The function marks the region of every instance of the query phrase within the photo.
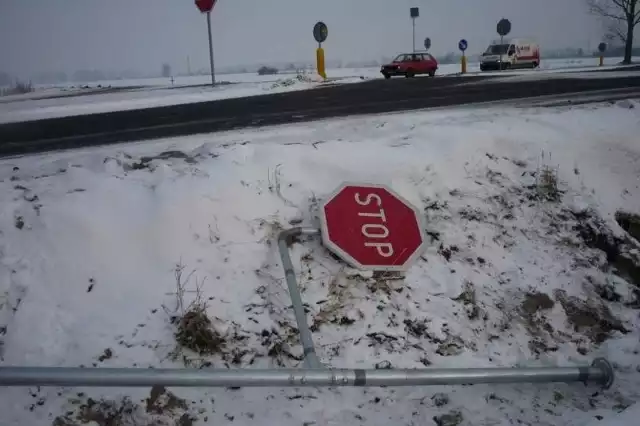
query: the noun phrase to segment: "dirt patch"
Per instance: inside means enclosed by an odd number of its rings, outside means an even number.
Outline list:
[[[152,164],[154,160],[164,161],[171,160],[182,160],[188,164],[196,164],[200,158],[204,158],[203,154],[189,155],[181,151],[174,150],[162,152],[154,156],[145,156],[141,157],[137,160],[125,153],[120,155],[119,158],[107,157],[104,161],[105,163],[111,160],[113,160],[126,171],[147,169],[152,171],[154,168]],[[215,158],[217,154],[210,153],[209,156]]]
[[[85,403],[81,405],[80,410],[76,417],[76,419],[84,423],[94,422],[101,426],[114,426],[131,422],[137,409],[137,405],[132,402],[127,396],[118,402],[105,400],[97,401],[90,398]]]
[[[313,332],[317,332],[321,326],[327,323],[338,323],[340,317],[343,317],[342,312],[351,296],[347,287],[347,286],[342,283],[342,277],[337,275],[332,278],[328,285],[327,299],[323,301],[322,305],[318,313],[314,315],[312,323],[310,327]]]
[[[539,354],[556,351],[558,348],[554,341],[554,330],[547,320],[546,313],[554,307],[555,303],[547,294],[536,292],[525,293],[524,298],[520,305],[520,313],[524,321],[526,327],[531,337],[528,344],[530,351],[535,354]]]
[[[568,297],[564,291],[560,290],[555,293],[556,298],[562,306],[567,317],[567,321],[573,326],[575,331],[585,334],[591,340],[598,345],[611,337],[612,332],[617,331],[624,334],[629,332],[619,319],[615,318],[607,306],[600,302],[590,301],[584,301],[574,297]]]
[[[441,255],[448,261],[450,261],[453,254],[455,253],[459,253],[459,251],[460,251],[458,247],[454,245],[447,247],[442,244],[439,246],[438,253]]]
[[[436,407],[441,407],[448,404],[450,400],[449,396],[445,393],[435,393],[431,398],[431,399],[433,403]]]
[[[461,424],[464,419],[462,413],[455,410],[445,414],[438,416],[433,416],[433,420],[437,426],[457,426]]]
[[[405,319],[403,323],[404,323],[405,327],[405,331],[410,335],[417,338],[427,338],[432,339],[431,335],[429,334],[428,319],[417,320]]]
[[[100,356],[98,357],[98,361],[100,362],[104,362],[104,361],[112,358],[113,356],[113,350],[110,348],[106,348]]]
[[[127,397],[117,400],[95,400],[91,398],[87,398],[83,401],[79,399],[71,399],[70,401],[77,409],[65,412],[65,415],[56,417],[52,422],[52,426],[79,426],[89,424],[97,426],[192,426],[197,418],[188,413],[188,406],[186,401],[176,396],[161,386],[153,386],[144,408]]]
[[[477,304],[476,295],[475,289],[473,283],[466,281],[464,284],[464,288],[460,295],[452,299],[457,302],[462,303],[465,307],[465,312],[468,319],[473,320],[480,318],[481,311]]]
[[[442,356],[453,356],[458,355],[464,352],[465,345],[463,340],[460,337],[449,335],[445,341],[440,344],[436,350],[436,353]]]
[[[177,397],[171,392],[167,391],[165,387],[156,385],[151,388],[150,395],[146,400],[146,413],[162,414],[169,412],[173,412],[178,409],[183,410],[189,409],[185,400]]]
[[[276,365],[282,367],[289,367],[289,360],[298,361],[302,361],[305,357],[300,353],[292,353],[292,345],[298,344],[298,334],[297,329],[291,326],[287,323],[281,323],[278,331],[275,327],[270,330],[263,329],[260,335],[260,343],[265,348],[267,356],[271,358]],[[249,363],[253,364],[253,358]]]
[[[154,160],[183,159],[186,163],[193,164],[197,161],[192,157],[180,151],[167,151],[159,154],[155,156],[147,156],[141,157],[139,161],[134,163],[130,164],[130,168],[133,170],[148,169],[150,164]]]
[[[532,315],[540,311],[545,310],[549,310],[554,307],[555,303],[547,294],[534,292],[532,293],[527,293],[521,305],[521,309],[525,314]]]
[[[488,222],[488,214],[477,208],[466,206],[459,210],[458,213],[461,218],[468,221],[484,222]]]
[[[640,242],[640,215],[633,214],[624,212],[618,212],[615,214],[615,218],[620,227],[624,229],[628,234],[639,242]]]
[[[23,229],[25,225],[24,218],[21,216],[16,216],[14,219],[14,223],[16,228],[20,230],[22,230]]]
[[[638,256],[638,242],[631,237],[621,238],[614,235],[601,218],[596,217],[592,212],[588,211],[583,213],[573,215],[577,220],[574,230],[588,247],[603,251],[606,255],[607,263],[614,269],[615,273],[635,286],[640,288],[640,256]],[[632,225],[633,216],[618,215],[619,222],[623,228],[633,229],[635,233],[635,225]]]

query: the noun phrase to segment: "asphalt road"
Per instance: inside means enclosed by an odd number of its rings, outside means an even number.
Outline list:
[[[489,77],[392,79],[388,80],[372,80],[356,84],[332,85],[310,90],[161,107],[49,119],[0,125],[0,156],[16,155],[53,150],[222,131],[248,127],[300,122],[318,119],[360,114],[379,113],[525,98],[548,95],[562,95],[628,88],[630,92],[640,90],[640,72],[637,76],[611,77],[603,74],[594,79],[580,78],[553,78],[529,81],[516,79],[511,81]]]

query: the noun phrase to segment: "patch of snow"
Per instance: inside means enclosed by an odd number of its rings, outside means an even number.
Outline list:
[[[192,103],[204,102],[208,101],[310,89],[323,84],[318,77],[304,75],[297,77],[284,77],[272,82],[254,83],[225,84],[214,87],[207,87],[139,88],[103,93],[85,94],[81,96],[68,96],[31,99],[9,102],[0,102],[0,123],[23,121],[115,111],[147,108]]]
[[[638,420],[640,416],[640,403],[637,403],[627,408],[619,414],[611,418],[605,420],[598,418],[584,425],[587,426],[628,426],[632,425],[637,424]]]
[[[300,366],[301,351],[275,241],[278,231],[291,226],[318,226],[319,203],[345,180],[388,184],[424,212],[430,244],[420,260],[403,275],[359,273],[332,257],[317,239],[292,245],[291,252],[321,362],[336,367],[381,368],[583,365],[602,355],[614,363],[618,379],[611,390],[600,392],[580,385],[479,385],[468,387],[337,389],[170,389],[183,403],[163,414],[168,421],[188,413],[200,424],[352,424],[431,424],[435,417],[459,421],[460,425],[491,424],[580,425],[597,415],[607,419],[640,398],[638,291],[628,279],[616,276],[604,253],[586,244],[580,232],[612,228],[612,235],[621,235],[614,218],[616,211],[640,212],[640,109],[603,104],[569,108],[469,108],[348,118],[120,145],[0,160],[0,365],[130,367],[188,367],[242,368]],[[48,425],[68,411],[74,421],[87,423],[87,397],[108,407],[129,407],[135,415],[146,416],[144,400],[160,393],[157,389],[45,388],[0,388],[0,409],[4,425]],[[186,284],[185,303],[202,296],[213,326],[227,341],[220,354],[203,356],[175,347],[176,280]],[[555,183],[543,181],[547,169]]]

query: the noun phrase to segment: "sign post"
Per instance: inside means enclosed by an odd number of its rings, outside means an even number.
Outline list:
[[[320,21],[316,23],[313,29],[313,34],[315,39],[318,43],[318,47],[316,51],[317,65],[317,72],[323,79],[327,80],[325,65],[325,60],[324,51],[322,47],[322,43],[327,40],[328,33],[328,29],[325,23]]]
[[[601,42],[598,46],[598,50],[600,54],[599,57],[599,66],[603,66],[604,64],[604,53],[607,49],[607,43],[603,42]]]
[[[467,71],[467,62],[466,58],[465,53],[468,47],[468,43],[466,39],[461,39],[458,45],[459,49],[462,53],[461,62],[461,74],[465,74]]]
[[[410,9],[410,16],[412,20],[412,25],[413,29],[412,34],[412,42],[413,50],[411,51],[415,52],[416,51],[415,40],[415,21],[419,16],[419,8],[417,7],[413,7],[411,8]]]
[[[497,27],[497,32],[501,38],[501,47],[504,43],[504,37],[510,33],[511,29],[511,22],[507,19],[503,18],[498,22]],[[500,54],[500,60],[499,67],[501,70],[505,68],[502,62],[503,58],[503,54],[501,49]]]
[[[420,211],[399,195],[386,186],[370,184],[344,183],[327,199],[321,210],[322,236],[324,245],[355,268],[380,271],[404,271],[419,257],[425,246],[425,238]]]
[[[195,3],[201,13],[205,13],[206,14],[208,34],[209,52],[210,62],[211,82],[212,86],[215,86],[214,54],[213,51],[212,33],[211,24],[211,12],[217,0],[195,0]]]

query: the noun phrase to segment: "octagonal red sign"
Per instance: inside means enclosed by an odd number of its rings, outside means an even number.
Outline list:
[[[425,239],[420,212],[407,201],[387,187],[381,185],[346,183],[338,188],[327,200],[322,207],[321,212],[323,242],[328,248],[353,266],[360,269],[393,271],[406,269],[421,253],[424,247]]]

